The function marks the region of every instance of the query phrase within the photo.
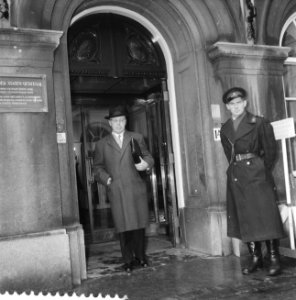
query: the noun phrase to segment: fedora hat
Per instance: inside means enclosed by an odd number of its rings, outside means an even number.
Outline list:
[[[226,104],[230,102],[232,100],[236,98],[240,97],[244,99],[247,97],[247,91],[240,87],[233,87],[225,92],[222,98],[223,102]]]
[[[115,117],[123,116],[127,116],[127,112],[124,106],[116,106],[114,107],[110,107],[109,110],[109,115],[104,118],[107,119],[108,119],[108,120]]]

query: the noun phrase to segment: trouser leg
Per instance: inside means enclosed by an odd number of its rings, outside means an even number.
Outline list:
[[[280,257],[279,252],[279,241],[275,239],[273,240],[268,240],[267,239],[266,244],[268,255],[268,259],[269,263],[268,274],[270,276],[275,276],[281,273]]]
[[[136,230],[133,231],[133,248],[135,255],[136,258],[142,261],[145,260],[145,229],[143,228]]]
[[[263,267],[263,261],[261,249],[261,242],[248,242],[247,244],[249,252],[251,256],[248,266],[247,266],[242,269],[242,273],[245,275],[247,275],[254,272],[258,269]]]
[[[125,263],[129,264],[132,262],[133,258],[133,235],[132,231],[125,231],[127,232],[123,232],[119,233],[119,237],[121,250],[122,256]]]

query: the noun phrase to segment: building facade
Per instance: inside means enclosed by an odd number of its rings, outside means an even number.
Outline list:
[[[161,53],[164,69],[153,69],[154,75],[148,78],[157,81],[163,102],[162,111],[165,117],[166,141],[166,194],[171,237],[174,245],[181,245],[194,250],[212,255],[228,255],[236,251],[236,243],[226,236],[226,220],[225,195],[227,163],[219,139],[219,129],[228,116],[221,99],[223,92],[233,86],[241,86],[248,91],[250,98],[249,109],[256,114],[263,115],[273,122],[294,114],[293,59],[296,34],[293,26],[296,10],[296,0],[253,1],[237,0],[162,0],[158,1],[116,0],[11,0],[3,2],[8,5],[7,15],[1,17],[0,31],[1,65],[0,93],[1,152],[0,251],[1,263],[0,288],[4,290],[48,290],[68,287],[78,284],[86,278],[85,231],[81,223],[74,148],[76,142],[74,106],[81,108],[81,99],[97,99],[92,89],[92,97],[81,97],[83,90],[81,85],[74,83],[82,80],[83,85],[92,84],[83,77],[83,69],[76,68],[69,54],[71,49],[69,37],[72,28],[84,20],[107,18],[111,15],[123,17],[135,24],[139,24],[150,34],[151,40]],[[282,163],[280,157],[274,172],[281,202],[285,200],[285,186]],[[95,85],[99,85],[101,78],[116,79],[117,73],[107,75],[101,66],[105,62],[103,58],[95,60]],[[93,57],[99,54],[98,50],[89,50],[87,55],[76,53],[76,61],[89,65],[88,72],[93,66]],[[95,115],[103,116],[113,97],[108,97]],[[137,77],[139,63],[126,70],[126,77]],[[133,128],[140,128],[141,113],[136,115],[133,122]],[[134,50],[134,62],[139,59]]]

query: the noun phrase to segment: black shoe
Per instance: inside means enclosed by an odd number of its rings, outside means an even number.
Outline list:
[[[141,260],[137,258],[135,258],[133,263],[134,263],[135,266],[140,266],[144,268],[147,268],[148,267],[148,263],[146,259]]]
[[[280,274],[281,274],[281,268],[279,250],[279,244],[278,240],[267,240],[266,243],[268,255],[268,260],[269,264],[268,269],[268,276],[276,276]]]
[[[259,242],[248,242],[247,244],[251,257],[248,266],[244,267],[242,270],[243,275],[248,275],[258,270],[259,269],[263,268],[263,259],[261,249],[261,243]]]
[[[242,267],[242,271],[243,275],[248,275],[258,270],[263,268],[263,262],[262,257],[259,257],[253,256],[250,261],[248,266],[243,268]]]
[[[144,268],[148,267],[148,262],[146,260],[142,260],[141,262],[140,260],[140,265]]]
[[[276,276],[280,274],[281,274],[281,268],[280,264],[279,257],[273,256],[271,256],[270,265],[268,271],[268,276]]]
[[[126,271],[124,272],[131,273],[133,268],[132,266],[132,263],[127,263],[123,265],[123,269]]]

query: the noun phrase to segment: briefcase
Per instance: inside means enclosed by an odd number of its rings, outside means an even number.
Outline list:
[[[131,153],[135,164],[137,164],[141,162],[140,157],[142,157],[142,153],[139,145],[136,139],[132,138],[130,142],[131,149]]]

